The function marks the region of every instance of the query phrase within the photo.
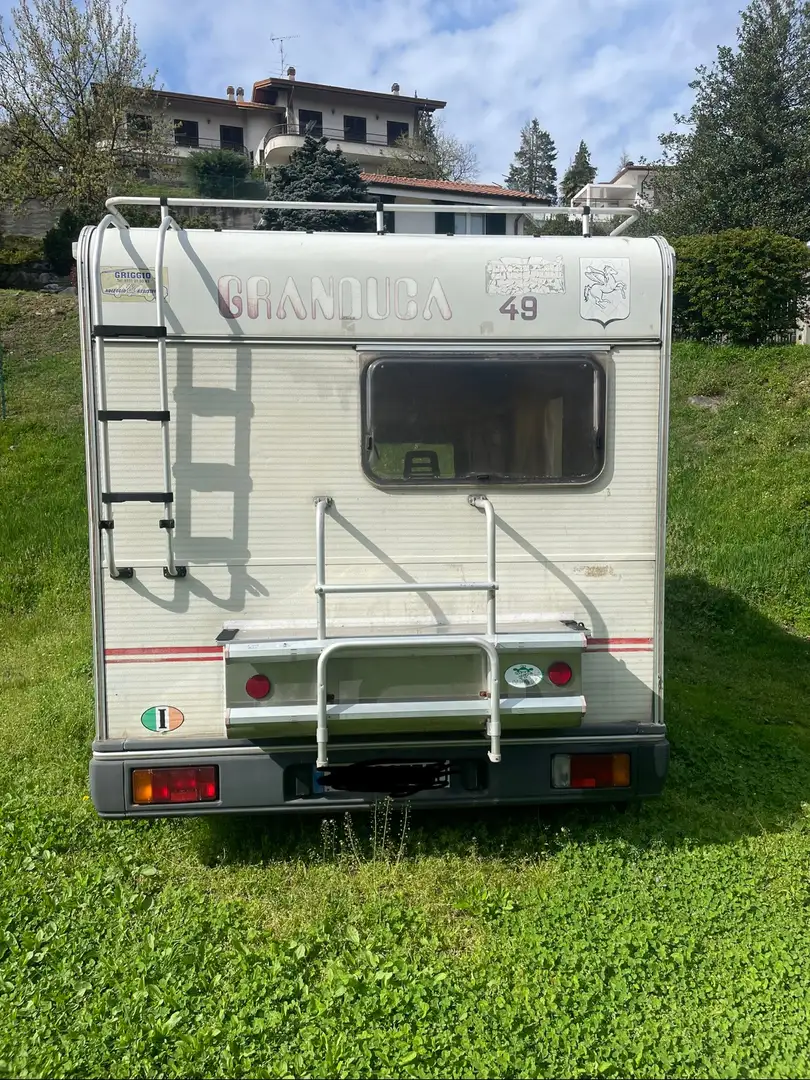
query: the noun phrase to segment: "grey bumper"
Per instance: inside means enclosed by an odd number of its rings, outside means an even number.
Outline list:
[[[552,738],[541,742],[503,741],[501,762],[493,765],[487,760],[485,743],[440,742],[412,747],[337,748],[330,753],[330,764],[337,765],[391,759],[417,761],[447,760],[452,764],[449,787],[419,792],[408,797],[413,806],[465,806],[607,802],[646,798],[660,794],[668,771],[669,745],[662,727],[641,734],[592,734],[582,731],[566,738]],[[102,817],[151,817],[230,813],[250,813],[341,810],[366,807],[381,798],[380,794],[337,791],[319,792],[314,782],[315,751],[285,750],[252,744],[235,746],[224,743],[204,747],[151,749],[102,743],[96,744],[90,768],[91,795],[95,808]],[[219,772],[219,798],[216,802],[145,807],[132,805],[132,769],[186,765],[216,765]],[[631,784],[629,788],[569,790],[551,787],[551,757],[563,753],[623,753],[631,754]]]

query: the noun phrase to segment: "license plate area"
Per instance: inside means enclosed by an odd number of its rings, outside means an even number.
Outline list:
[[[394,798],[414,795],[422,791],[442,790],[450,787],[451,764],[449,760],[418,761],[408,760],[379,760],[359,762],[313,769],[312,782],[312,793],[316,795],[337,792],[388,795]]]

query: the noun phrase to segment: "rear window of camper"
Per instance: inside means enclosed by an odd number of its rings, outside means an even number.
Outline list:
[[[583,484],[595,479],[603,468],[605,379],[603,369],[590,357],[550,358],[523,356],[445,356],[388,356],[372,360],[363,370],[363,465],[368,476],[379,485],[493,483]]]

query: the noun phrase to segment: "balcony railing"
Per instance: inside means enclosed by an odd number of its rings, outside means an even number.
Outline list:
[[[179,149],[199,150],[216,149],[228,150],[242,155],[249,158],[251,157],[250,151],[241,143],[220,139],[206,139],[183,134],[175,133],[174,146]]]
[[[331,128],[313,124],[284,123],[269,129],[262,142],[265,148],[275,137],[287,135],[303,137],[309,135],[315,138],[325,138],[335,141],[352,142],[375,146],[393,146],[403,136],[407,137],[409,132],[405,132],[399,135],[394,139],[389,139],[387,134],[363,133],[342,128]]]

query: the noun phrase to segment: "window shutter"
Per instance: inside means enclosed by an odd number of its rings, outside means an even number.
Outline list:
[[[451,212],[435,212],[435,234],[455,234],[455,214]]]

